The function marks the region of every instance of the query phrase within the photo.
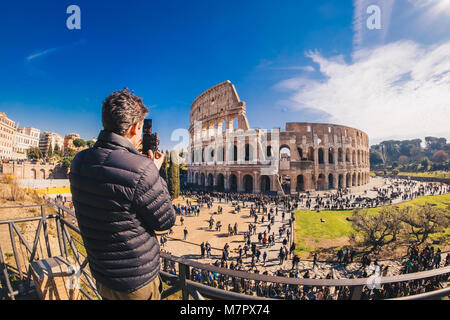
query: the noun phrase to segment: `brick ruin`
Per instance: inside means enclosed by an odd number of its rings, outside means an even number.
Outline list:
[[[229,81],[225,81],[207,90],[194,100],[191,106],[189,132],[190,136],[188,170],[188,184],[210,190],[252,193],[294,194],[298,192],[328,190],[342,188],[352,188],[368,184],[370,177],[369,148],[368,135],[360,130],[340,125],[311,123],[286,123],[285,131],[271,130],[251,129],[246,116],[245,102],[241,101],[233,84]]]

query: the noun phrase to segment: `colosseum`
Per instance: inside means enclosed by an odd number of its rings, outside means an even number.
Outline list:
[[[328,190],[346,188],[350,189],[367,184],[370,178],[369,150],[368,135],[360,130],[340,125],[292,122],[286,123],[284,131],[277,129],[271,130],[251,129],[246,116],[245,102],[241,101],[233,84],[229,81],[225,81],[207,90],[195,99],[191,106],[189,136],[188,184],[209,190],[249,193],[296,194],[300,192]]]

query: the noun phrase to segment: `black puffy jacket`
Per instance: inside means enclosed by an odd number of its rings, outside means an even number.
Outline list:
[[[88,257],[92,274],[97,281],[114,290],[122,292],[132,292],[146,285],[158,275],[160,264],[159,257],[160,247],[154,232],[170,229],[174,225],[175,215],[166,182],[160,177],[159,172],[152,160],[140,154],[125,137],[106,131],[101,131],[94,146],[78,153],[73,160],[70,169],[70,181],[73,203],[79,227]]]

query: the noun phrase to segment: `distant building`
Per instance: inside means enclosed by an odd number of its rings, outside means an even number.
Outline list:
[[[43,154],[47,154],[50,144],[52,147],[54,151],[55,148],[57,144],[60,150],[64,150],[64,138],[58,134],[51,132],[43,132],[40,134],[39,147]]]
[[[0,112],[0,160],[5,160],[13,158],[13,149],[15,129],[15,122],[7,118],[6,114]]]
[[[15,133],[13,148],[13,159],[21,160],[28,158],[26,153],[28,149],[34,147],[38,148],[40,139],[40,130],[38,129],[27,127],[29,128],[22,128],[18,127],[20,128],[16,128]]]
[[[80,137],[78,134],[74,133],[69,133],[71,134],[67,134],[64,138],[64,155],[68,156],[69,150],[77,150],[77,147],[74,146],[73,141],[77,139],[80,139]]]

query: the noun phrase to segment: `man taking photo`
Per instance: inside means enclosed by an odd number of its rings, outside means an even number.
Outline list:
[[[154,231],[169,230],[175,223],[175,215],[166,182],[159,176],[159,170],[163,161],[163,156],[159,151],[154,154],[150,151],[148,157],[139,154],[142,144],[142,131],[144,119],[148,111],[141,99],[125,89],[113,93],[106,98],[102,107],[102,117],[103,127],[94,146],[78,153],[73,159],[70,170],[70,181],[73,204],[93,277],[95,278],[98,291],[102,298],[112,300],[155,300],[161,298],[162,284],[159,276],[160,264],[160,248]]]

